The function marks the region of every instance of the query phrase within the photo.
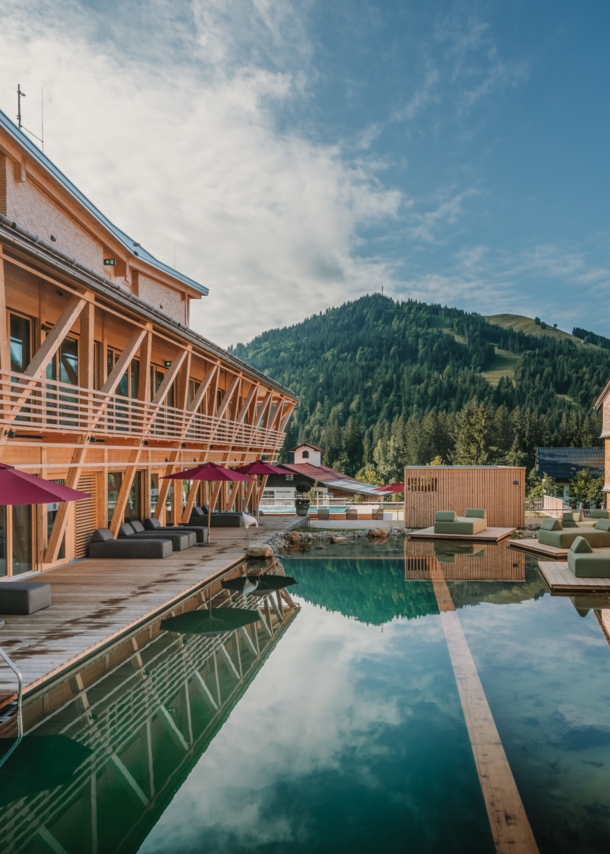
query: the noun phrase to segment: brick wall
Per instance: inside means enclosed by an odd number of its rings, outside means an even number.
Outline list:
[[[140,273],[138,281],[139,296],[156,308],[162,310],[165,314],[182,323],[186,323],[186,301],[183,297],[183,294],[160,283]]]

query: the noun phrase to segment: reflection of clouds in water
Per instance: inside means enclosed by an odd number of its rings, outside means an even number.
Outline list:
[[[385,729],[395,727],[414,714],[395,687],[404,673],[412,701],[438,702],[455,714],[457,699],[447,700],[447,681],[426,670],[424,657],[414,669],[412,661],[406,669],[404,657],[404,640],[422,649],[430,643],[446,652],[439,618],[392,622],[382,630],[306,604],[272,654],[272,666],[264,666],[150,835],[141,850],[145,853],[199,849],[207,833],[213,832],[217,845],[232,838],[244,847],[302,839],[305,817],[291,813],[270,815],[264,808],[272,789],[279,790],[301,776],[340,770],[345,754],[358,755],[358,764],[348,766],[360,785],[379,791],[385,783],[375,772],[374,759],[388,756],[391,748],[379,738]]]

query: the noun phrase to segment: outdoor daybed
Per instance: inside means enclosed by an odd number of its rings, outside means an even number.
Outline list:
[[[252,525],[258,525],[256,519],[248,514],[244,513],[218,511],[212,513],[210,519],[211,527],[244,527],[248,528]],[[202,526],[207,526],[208,515],[207,508],[197,507],[193,508],[189,522],[185,524],[185,527]]]
[[[189,526],[187,523],[180,526],[161,526],[159,519],[156,517],[149,517],[142,522],[145,531],[155,532],[159,533],[166,532],[173,533],[187,531],[195,533],[197,543],[205,543],[208,539],[208,526],[198,525]],[[132,527],[135,525],[131,522]]]
[[[453,511],[439,511],[435,512],[434,533],[437,534],[473,535],[479,533],[487,528],[486,511],[483,509],[467,508],[465,517],[460,517]]]
[[[568,549],[579,536],[585,538],[591,547],[596,548],[610,547],[610,519],[591,520],[590,527],[571,527],[565,528],[559,520],[548,518],[543,521],[539,529],[538,540],[540,544],[552,546],[563,549]]]
[[[588,578],[610,578],[610,548],[592,549],[590,545],[585,538],[581,536],[577,536],[568,552],[567,558],[569,570],[577,577]]]
[[[115,540],[109,529],[102,528],[95,531],[92,536],[89,547],[89,557],[98,558],[139,559],[137,558],[159,559],[171,556],[173,550],[171,540],[158,538],[141,539],[137,538],[124,538]]]
[[[165,532],[145,531],[140,522],[134,522],[134,526],[130,523],[125,523],[120,526],[118,533],[118,539],[137,539],[143,541],[153,539],[157,539],[168,540],[172,543],[173,551],[182,551],[187,549],[196,544],[196,536],[194,532],[176,530],[175,532],[163,531]]]
[[[570,511],[568,512],[564,512],[562,518],[562,524],[564,529],[571,528],[593,528],[599,518],[608,518],[607,511],[591,511],[591,515],[587,518],[584,518],[581,511]],[[592,514],[606,513],[606,515],[601,516]]]

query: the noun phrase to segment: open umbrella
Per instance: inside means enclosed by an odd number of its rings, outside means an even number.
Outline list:
[[[224,467],[212,462],[208,462],[184,471],[166,476],[162,479],[192,480],[197,480],[209,482],[214,482],[229,481],[233,482],[246,481],[252,481],[254,478],[236,471]],[[208,542],[210,542],[211,524],[211,502],[208,500]]]
[[[58,501],[70,501],[90,498],[89,494],[46,480],[35,475],[24,473],[9,465],[0,463],[0,505],[25,505],[54,503]]]
[[[255,610],[232,608],[221,608],[192,611],[162,620],[161,625],[161,630],[189,634],[213,634],[229,632],[260,620],[259,612]]]
[[[375,491],[379,493],[401,493],[405,490],[404,483],[396,482],[391,484],[377,488]]]
[[[267,476],[275,474],[286,475],[286,469],[277,467],[261,459],[238,467],[234,470],[244,474],[251,475],[256,475]],[[257,502],[257,522],[259,517],[259,506]]]
[[[295,579],[291,577],[278,575],[266,574],[264,575],[251,575],[222,581],[222,588],[231,590],[259,595],[279,590],[297,583]]]
[[[0,806],[5,807],[12,802],[72,783],[76,770],[88,760],[92,753],[90,748],[62,734],[34,736],[26,735],[20,742],[19,752],[13,753],[11,748],[2,758],[0,774]],[[4,744],[12,739],[0,739],[0,751]]]

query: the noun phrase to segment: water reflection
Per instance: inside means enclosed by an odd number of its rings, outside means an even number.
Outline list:
[[[216,635],[185,635],[163,631],[160,619],[145,626],[70,676],[28,702],[24,708],[25,738],[0,770],[0,852],[66,851],[74,854],[136,851],[273,650],[298,611],[286,593],[269,602],[248,598],[248,606],[259,613],[258,622]],[[244,597],[222,589],[218,581],[210,590],[215,605],[242,604]],[[171,613],[193,614],[194,609],[208,606],[199,593]],[[0,724],[0,734],[5,745],[12,744],[13,716],[7,716]]]

